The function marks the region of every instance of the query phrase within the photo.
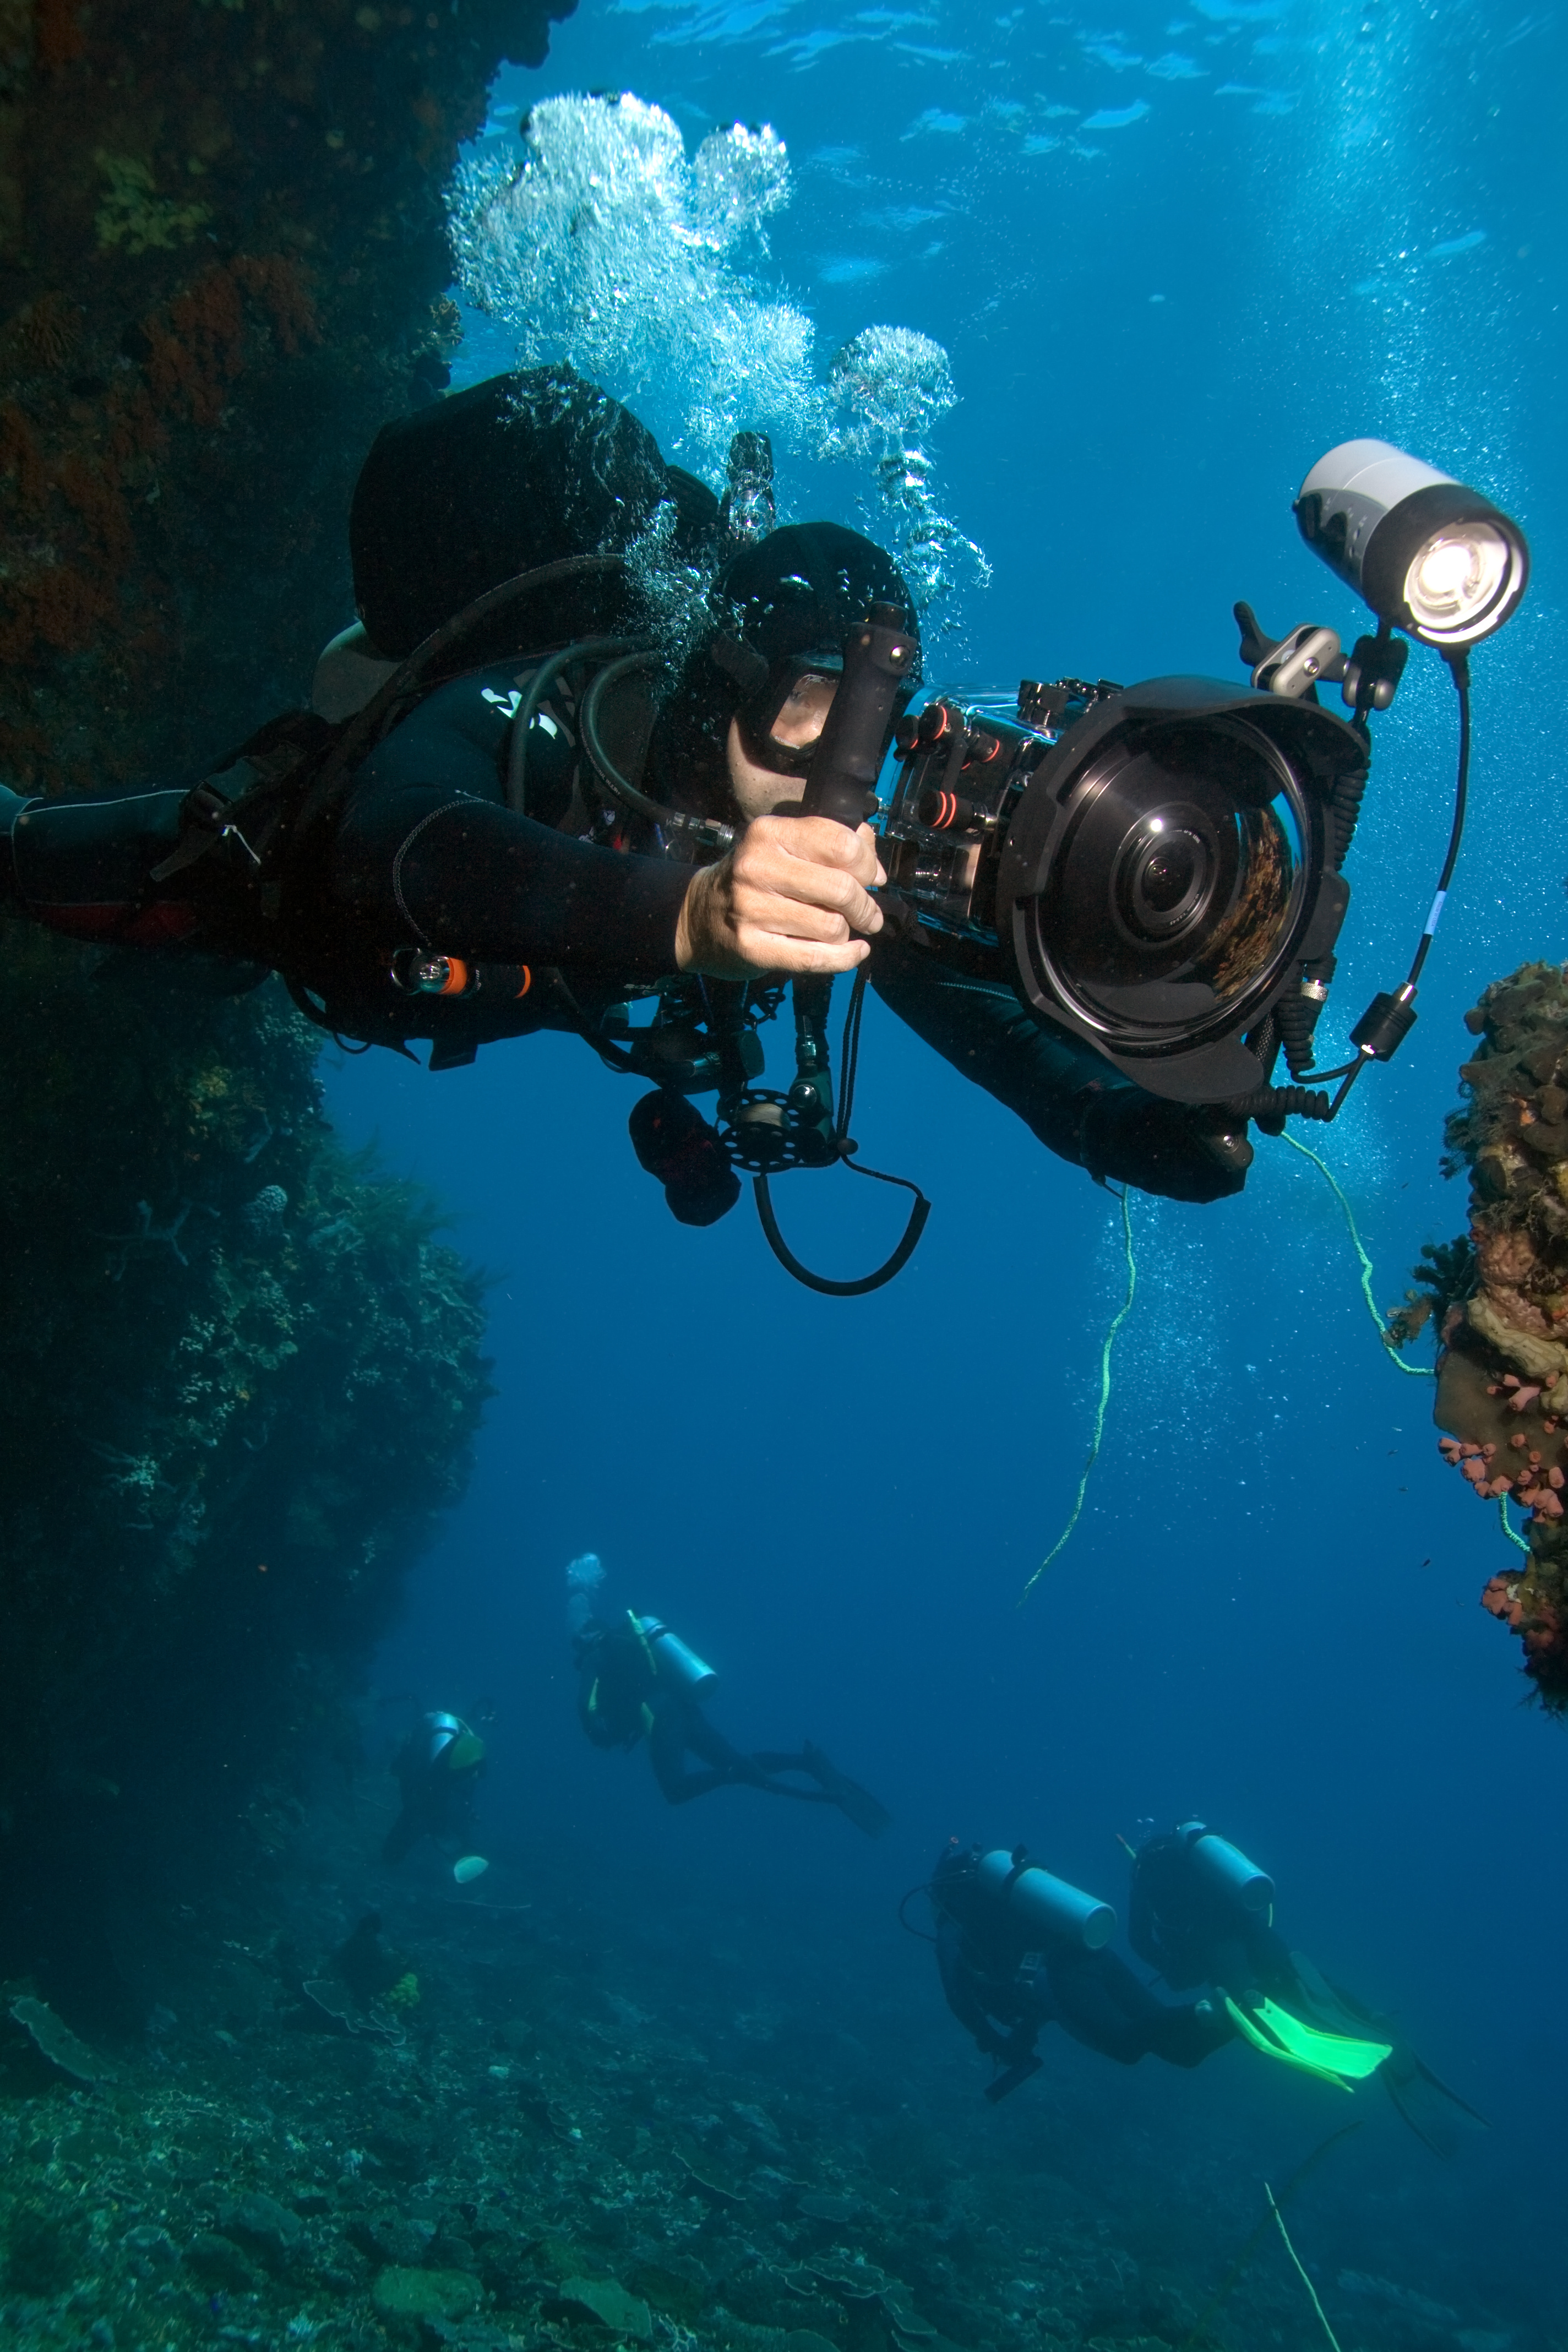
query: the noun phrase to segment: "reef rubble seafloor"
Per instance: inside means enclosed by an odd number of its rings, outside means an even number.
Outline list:
[[[1465,1020],[1479,1044],[1460,1072],[1468,1099],[1446,1124],[1450,1170],[1468,1165],[1471,1182],[1469,1238],[1432,1252],[1417,1275],[1426,1294],[1394,1321],[1407,1337],[1426,1307],[1438,1310],[1440,1345],[1436,1413],[1445,1456],[1494,1511],[1517,1506],[1527,1514],[1528,1555],[1492,1574],[1482,1603],[1522,1640],[1528,1675],[1542,1702],[1556,1713],[1568,1709],[1568,972],[1556,964],[1531,962],[1489,986]]]
[[[96,2053],[72,2042],[51,2063],[24,1989],[0,1992],[0,2335],[10,2352],[184,2352],[199,2346],[366,2352],[1163,2352],[1316,2346],[1319,2326],[1270,2230],[1220,2305],[1215,2297],[1264,2210],[1255,2165],[1211,2119],[1147,2141],[1105,2120],[1101,2075],[1075,2080],[1058,2042],[1042,2074],[1004,2111],[979,2097],[985,2069],[942,2011],[933,1969],[911,1948],[865,1984],[845,1975],[842,1955],[737,1906],[718,1945],[702,1900],[503,1858],[471,1895],[428,1849],[392,1880],[366,1868],[392,1808],[376,1790],[321,1801],[261,1903],[230,1887],[200,1906],[170,1906],[153,1957],[161,1994],[143,2032]],[[1343,2223],[1321,2192],[1367,2195],[1322,2168],[1292,2218],[1358,2352],[1545,2351],[1530,2324],[1460,2309],[1450,2265],[1404,2254],[1409,2285],[1380,2274],[1401,2258],[1385,2235],[1413,2151],[1393,2166],[1394,2206],[1357,2216],[1342,2294],[1332,2249]]]

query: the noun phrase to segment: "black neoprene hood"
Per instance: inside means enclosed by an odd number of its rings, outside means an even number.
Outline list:
[[[685,562],[710,558],[718,530],[718,499],[703,484],[664,460],[651,434],[621,404],[563,364],[499,376],[443,398],[381,430],[363,464],[353,493],[349,532],[356,605],[371,639],[383,654],[400,660],[431,631],[493,587],[521,572],[565,558],[628,549],[667,501],[676,509],[675,551]],[[546,641],[559,641],[597,625],[597,613],[577,614],[568,602],[552,610]]]

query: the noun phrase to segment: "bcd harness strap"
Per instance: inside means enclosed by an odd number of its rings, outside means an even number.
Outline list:
[[[262,917],[274,921],[281,917],[282,868],[293,842],[335,814],[354,769],[437,682],[429,674],[453,648],[491,619],[536,592],[590,578],[625,575],[626,562],[618,554],[567,558],[516,575],[479,597],[429,635],[388,677],[363,710],[334,730],[312,713],[296,714],[255,736],[226,766],[233,767],[242,757],[261,772],[257,782],[230,800],[216,789],[220,769],[187,795],[181,842],[151,877],[162,883],[197,862],[225,840],[236,840],[255,866]],[[281,757],[266,759],[275,747]]]

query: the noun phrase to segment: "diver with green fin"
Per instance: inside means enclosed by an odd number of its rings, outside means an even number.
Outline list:
[[[1290,1948],[1273,1924],[1274,1884],[1269,1876],[1199,1820],[1147,1838],[1133,1853],[1128,1934],[1131,1948],[1174,1992],[1204,1986],[1223,2008],[1236,2032],[1262,2054],[1347,2090],[1376,2074],[1404,2120],[1435,2153],[1450,2156],[1460,2122],[1484,2126],[1484,2121],[1364,2004],[1321,1975],[1310,1960]]]
[[[1235,2025],[1215,2000],[1174,2002],[1159,2000],[1109,1946],[1117,1923],[1113,1908],[1031,1861],[1025,1847],[964,1850],[953,1838],[939,1856],[924,1890],[931,1898],[938,1969],[947,2005],[996,2069],[984,2095],[995,2105],[1040,2070],[1036,2041],[1045,2026],[1055,2023],[1078,2042],[1121,2064],[1133,2065],[1148,2055],[1184,2068],[1194,2068],[1235,2037]]]
[[[589,1552],[568,1566],[568,1621],[579,1679],[578,1713],[584,1732],[595,1748],[629,1750],[646,1738],[654,1776],[668,1803],[680,1805],[723,1787],[742,1786],[806,1802],[835,1806],[868,1836],[880,1836],[892,1818],[873,1796],[837,1769],[823,1751],[808,1740],[796,1751],[741,1752],[706,1719],[701,1702],[718,1679],[712,1670],[659,1619],[629,1611],[601,1616],[595,1602],[605,1574],[597,1555]],[[689,1769],[687,1758],[695,1758],[701,1769]]]

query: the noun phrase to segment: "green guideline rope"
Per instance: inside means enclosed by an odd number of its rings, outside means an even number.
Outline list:
[[[1325,2314],[1314,2286],[1292,2243],[1278,2203],[1269,2186],[1266,2181],[1264,2188],[1271,2212],[1290,2259],[1307,2291],[1328,2341],[1334,2352],[1342,2352]]]
[[[1127,1278],[1126,1295],[1109,1328],[1102,1349],[1100,1394],[1091,1443],[1069,1517],[1057,1542],[1028,1580],[1016,1605],[1021,1607],[1038,1580],[1068,1542],[1081,1514],[1088,1483],[1101,1444],[1106,1414],[1111,1391],[1111,1356],[1116,1339],[1132,1307],[1136,1284],[1136,1264],[1133,1247],[1129,1190],[1124,1187],[1120,1197]]]
[[[1319,1168],[1339,1202],[1361,1264],[1361,1285],[1368,1307],[1393,1363],[1402,1371],[1415,1377],[1436,1378],[1434,1370],[1408,1364],[1387,1342],[1384,1320],[1376,1307],[1372,1289],[1372,1264],[1360,1237],[1350,1202],[1331,1171],[1319,1156],[1287,1132],[1282,1139]],[[1502,1532],[1512,1544],[1529,1556],[1531,1546],[1518,1534],[1509,1519],[1507,1496],[1499,1496],[1499,1516]]]
[[[1201,2338],[1206,2337],[1211,2323],[1235,2290],[1268,2230],[1271,2215],[1266,2212],[1255,2226],[1179,2348],[1179,2352],[1195,2352]],[[1361,2129],[1359,2120],[1341,2126],[1308,2155],[1284,2185],[1277,2200],[1270,2196],[1273,2219],[1288,2204],[1313,2168],[1332,2147]]]
[[[1409,1364],[1396,1350],[1388,1345],[1384,1320],[1376,1305],[1372,1286],[1373,1265],[1362,1241],[1350,1202],[1333,1172],[1319,1155],[1286,1131],[1281,1139],[1318,1168],[1331,1189],[1342,1209],[1361,1267],[1361,1286],[1369,1313],[1393,1363],[1406,1375],[1426,1379],[1436,1377],[1432,1370]]]

